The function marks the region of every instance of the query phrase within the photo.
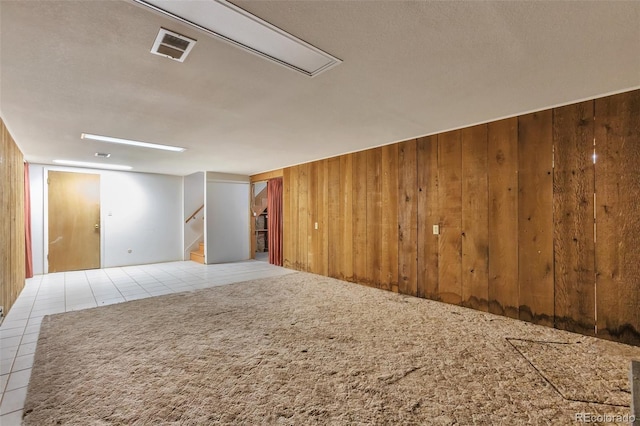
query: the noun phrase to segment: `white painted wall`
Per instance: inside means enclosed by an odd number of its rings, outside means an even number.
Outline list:
[[[182,210],[182,178],[175,176],[134,173],[111,172],[101,176],[101,203],[104,245],[104,267],[163,262],[181,259],[183,243]]]
[[[38,165],[29,164],[30,195],[31,205],[32,256],[33,258],[33,274],[43,274],[44,269],[44,253],[43,246],[44,224],[43,218],[44,198],[43,176],[44,170],[42,166]]]
[[[47,201],[46,180],[49,170],[100,174],[101,220],[101,264],[103,268],[110,267],[181,260],[183,248],[183,192],[182,177],[165,175],[99,170],[49,166],[32,164],[30,170],[34,267],[34,274],[46,273],[48,267],[46,259],[48,208]]]
[[[205,208],[206,231],[205,238],[205,255],[206,263],[219,263],[246,260],[250,258],[250,224],[249,220],[250,204],[250,180],[248,176],[226,174],[207,172]]]
[[[190,252],[196,250],[199,243],[204,241],[204,209],[199,212],[195,218],[189,221],[189,223],[184,223],[187,218],[195,211],[204,204],[205,194],[205,176],[204,172],[198,172],[184,177],[184,185],[183,189],[184,197],[184,213],[182,222],[184,225],[184,251],[183,256],[184,260],[188,260]]]
[[[266,181],[264,182],[256,182],[254,185],[254,196],[256,196],[267,186],[267,182]]]

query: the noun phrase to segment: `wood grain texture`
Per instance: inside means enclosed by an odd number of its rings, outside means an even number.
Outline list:
[[[398,279],[399,293],[417,296],[417,209],[418,191],[417,168],[417,141],[413,139],[399,144],[399,154],[398,159],[399,175],[398,179],[399,195],[398,218],[399,240],[398,245],[399,249],[398,260]]]
[[[308,225],[309,219],[309,174],[310,164],[308,163],[297,166],[298,172],[298,185],[299,189],[298,196],[298,226],[299,230],[297,250],[298,252],[297,259],[299,267],[297,269],[301,271],[309,271],[309,229]]]
[[[367,285],[371,285],[369,277],[369,272],[367,268],[367,173],[367,151],[353,153],[353,275],[355,282]]]
[[[594,100],[553,109],[554,172],[553,179],[554,194],[553,205],[554,219],[555,328],[591,335],[595,334],[595,267],[594,208],[593,204],[595,191],[593,153],[594,129]]]
[[[518,214],[519,234],[519,319],[547,326],[553,326],[554,318],[553,225],[552,128],[552,110],[547,110],[537,113],[523,115],[518,118],[519,131],[518,138],[519,190]]]
[[[318,227],[317,232],[315,249],[317,265],[317,273],[324,276],[328,275],[328,187],[328,160],[322,160],[318,162],[317,177],[317,183],[316,209]]]
[[[328,201],[327,224],[328,232],[327,236],[328,240],[328,253],[327,257],[328,261],[328,266],[327,275],[331,277],[340,279],[342,277],[341,273],[341,269],[344,247],[342,243],[343,236],[341,232],[340,223],[341,218],[340,211],[340,187],[341,183],[340,174],[340,157],[335,157],[327,160],[327,181]]]
[[[393,144],[382,147],[381,171],[382,175],[382,213],[381,272],[380,271],[381,288],[393,291],[398,293],[398,172],[398,144]]]
[[[353,171],[353,154],[348,154],[340,157],[340,173],[341,177],[340,198],[340,222],[339,222],[342,238],[342,256],[341,279],[352,282],[354,281],[353,262]]]
[[[438,207],[438,136],[430,136],[417,139],[418,199],[418,235],[418,262],[417,293],[418,297],[424,297],[434,300],[439,300],[438,273],[438,263],[439,235],[433,235],[433,225],[439,225],[440,219]]]
[[[283,170],[285,185],[285,263],[296,269],[312,268],[314,272],[404,293],[467,306],[523,320],[590,334],[594,318],[588,313],[597,306],[598,336],[635,344],[640,341],[639,256],[634,237],[640,234],[640,218],[634,201],[640,197],[640,162],[638,150],[639,91],[595,100],[595,133],[599,155],[594,174],[589,171],[589,102],[555,109],[539,112],[351,154]],[[597,238],[595,248],[588,243],[594,234],[587,224],[593,203],[588,186],[596,186]],[[589,283],[589,275],[596,276],[595,296]],[[440,236],[432,235],[432,225],[440,224]],[[557,165],[554,174],[552,158],[555,143]]]
[[[462,303],[462,166],[462,156],[461,131],[457,130],[438,135],[438,148],[439,152],[438,169],[438,204],[441,220],[441,225],[439,243],[438,269],[439,273],[439,299],[445,303],[458,304]]]
[[[640,210],[637,205],[640,198],[640,90],[595,100],[595,132],[597,159],[595,166],[596,196],[596,264],[597,324],[598,336],[640,346],[640,251],[638,241],[640,234]]]
[[[250,180],[253,184],[253,182],[267,181],[274,178],[283,177],[284,175],[284,169],[277,169],[275,170],[261,173],[250,176]]]
[[[488,308],[491,313],[515,318],[519,318],[518,253],[518,122],[517,117],[493,122],[488,124],[488,180],[489,202],[489,288],[488,295],[489,299]]]
[[[290,269],[294,269],[293,254],[294,250],[295,250],[293,242],[293,225],[292,218],[293,214],[291,209],[292,203],[292,196],[298,195],[292,190],[292,185],[291,176],[292,168],[285,168],[283,171],[283,267]]]
[[[462,305],[482,311],[488,311],[489,251],[488,202],[488,141],[487,124],[462,129],[462,278]]]
[[[318,205],[317,201],[318,189],[318,172],[319,162],[308,163],[308,183],[307,206],[307,249],[308,247],[307,258],[308,266],[307,270],[312,273],[319,274],[321,260],[318,251],[318,233],[315,229],[315,224],[318,220]]]
[[[24,202],[24,167],[23,156],[2,120],[0,119],[0,270],[0,305],[4,310],[4,316],[8,313],[25,285],[25,225]]]
[[[367,281],[372,287],[381,288],[382,239],[382,148],[375,148],[366,151],[366,204],[367,208],[366,231],[366,261]]]
[[[100,269],[100,175],[68,172],[49,171],[48,178],[48,273],[93,269]]]
[[[300,186],[299,182],[300,168],[299,166],[290,167],[291,173],[291,194],[292,192],[291,201],[291,231],[290,235],[291,241],[291,268],[295,270],[300,270],[301,267],[299,258],[300,254],[299,245],[300,231],[299,210]]]

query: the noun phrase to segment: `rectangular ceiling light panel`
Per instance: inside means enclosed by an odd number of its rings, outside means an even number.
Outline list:
[[[85,139],[111,143],[121,144],[146,148],[162,150],[176,152],[183,152],[187,149],[181,147],[157,144],[139,141],[117,138],[113,137],[90,134],[86,133],[81,133],[81,139]]]
[[[174,0],[133,0],[136,2],[168,16],[195,27],[214,37],[221,39],[241,48],[312,77],[341,63],[339,59],[274,26],[225,0],[178,1]]]
[[[98,163],[78,161],[68,160],[53,160],[53,163],[57,164],[77,167],[96,168],[100,169],[119,170],[132,170],[132,166],[119,165],[115,164],[103,163]]]

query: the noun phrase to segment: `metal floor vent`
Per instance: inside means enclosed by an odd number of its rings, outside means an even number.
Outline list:
[[[180,34],[161,28],[156,38],[152,48],[151,53],[169,58],[176,61],[183,62],[197,41],[195,40]]]

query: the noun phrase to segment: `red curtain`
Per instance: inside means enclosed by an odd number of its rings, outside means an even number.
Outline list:
[[[25,254],[26,278],[30,278],[33,277],[33,266],[32,247],[31,224],[30,182],[29,177],[29,164],[25,162],[24,165],[24,192],[25,236]]]
[[[282,221],[283,199],[283,183],[282,178],[276,178],[268,181],[267,188],[268,235],[268,243],[269,263],[282,267]]]

